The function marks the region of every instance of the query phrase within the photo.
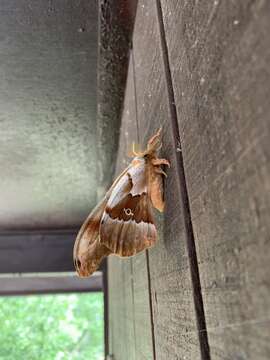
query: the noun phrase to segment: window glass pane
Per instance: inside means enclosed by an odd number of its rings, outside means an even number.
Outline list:
[[[104,360],[103,310],[103,292],[98,293],[85,293],[53,295],[24,296],[16,297],[0,297],[0,360],[19,360],[23,359],[36,360]]]

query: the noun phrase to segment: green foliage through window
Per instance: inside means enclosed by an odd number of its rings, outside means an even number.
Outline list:
[[[0,297],[0,360],[99,360],[104,359],[103,338],[103,293],[89,293],[87,294],[48,295],[13,297]]]

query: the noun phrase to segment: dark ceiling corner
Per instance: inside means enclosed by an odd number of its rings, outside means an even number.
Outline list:
[[[137,0],[122,0],[118,1],[108,0],[99,0],[99,27],[98,31],[99,35],[98,48],[98,81],[97,100],[98,150],[98,196],[103,195],[112,179],[114,171],[115,160],[118,147],[118,140],[127,74],[129,54],[130,47],[137,5]],[[104,149],[108,150],[105,154]]]

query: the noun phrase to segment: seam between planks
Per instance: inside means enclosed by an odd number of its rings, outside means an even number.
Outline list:
[[[134,94],[135,110],[136,122],[137,136],[137,140],[138,144],[140,143],[139,132],[139,126],[138,115],[137,98],[136,78],[135,71],[135,61],[134,57],[133,42],[132,45],[131,55],[132,67],[133,80],[134,90]]]
[[[136,135],[138,143],[139,141],[139,133],[137,107],[137,97],[136,88],[135,67],[134,58],[133,43],[131,39],[130,46],[130,60],[132,64],[132,73],[133,85],[134,97],[135,113],[136,129],[137,133]],[[136,328],[135,319],[135,301],[134,280],[134,273],[133,264],[133,260],[132,258],[130,259],[131,263],[132,287],[132,298],[133,318],[133,327],[135,346],[135,357],[137,353]]]
[[[156,360],[156,354],[155,335],[154,321],[153,314],[152,293],[151,283],[150,266],[149,255],[149,251],[150,250],[146,249],[146,260],[147,268],[148,286],[149,299],[150,313],[151,326],[152,340],[153,359],[154,360]]]
[[[103,273],[102,271],[103,279],[102,277],[103,285],[103,296],[104,306],[103,304],[104,310],[104,346],[105,356],[109,355],[109,300],[108,281],[108,259],[105,259]]]
[[[193,291],[193,298],[195,309],[198,335],[200,346],[201,356],[203,360],[211,360],[206,323],[201,288],[197,256],[192,222],[185,173],[182,152],[176,151],[176,170],[178,174],[178,184],[181,196],[180,206],[182,207],[183,211],[185,231],[187,236],[187,246]],[[156,4],[162,52],[163,62],[165,72],[167,89],[168,93],[170,117],[173,134],[173,144],[175,151],[180,145],[180,149],[182,149],[176,109],[174,92],[169,61],[169,56],[163,19],[163,15],[160,0],[156,0]]]
[[[134,347],[135,355],[136,357],[137,347],[136,334],[135,317],[135,307],[134,290],[134,280],[133,273],[134,275],[133,266],[133,260],[131,257],[130,261],[131,271],[131,281],[132,299],[132,306],[133,320],[133,324],[134,342]]]
[[[151,284],[150,266],[149,257],[149,252],[146,248],[145,254],[146,258],[147,271],[148,289],[149,306],[150,310],[151,334],[152,338],[152,344],[153,360],[156,360],[156,356],[155,335],[154,325],[153,312],[152,295]],[[134,52],[132,47],[132,67],[133,73],[134,93],[135,108],[136,114],[137,135],[138,144],[139,142],[140,144],[139,129],[138,113],[137,104],[137,95],[136,80],[135,65]]]

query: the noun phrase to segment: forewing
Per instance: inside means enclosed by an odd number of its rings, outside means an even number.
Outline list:
[[[104,197],[102,201],[94,208],[85,221],[82,226],[78,234],[74,245],[73,254],[74,265],[79,276],[83,276],[82,277],[91,275],[98,267],[103,257],[108,255],[111,253],[110,249],[99,243],[99,236],[100,224],[102,216],[109,198],[114,188],[123,175],[127,172],[128,168],[120,174]]]
[[[89,276],[96,269],[99,264],[101,260],[100,256],[101,256],[100,249],[98,249],[99,244],[98,240],[99,236],[99,230],[101,218],[105,208],[107,202],[107,198],[104,198],[93,210],[83,224],[78,234],[74,245],[73,254],[74,263],[77,273],[81,276]]]
[[[114,188],[105,207],[101,222],[100,231],[100,243],[104,245],[108,248],[115,254],[125,257],[134,255],[139,252],[153,245],[156,240],[156,230],[153,219],[152,208],[147,187],[146,170],[146,164],[142,161],[135,166],[130,167],[118,182]]]

